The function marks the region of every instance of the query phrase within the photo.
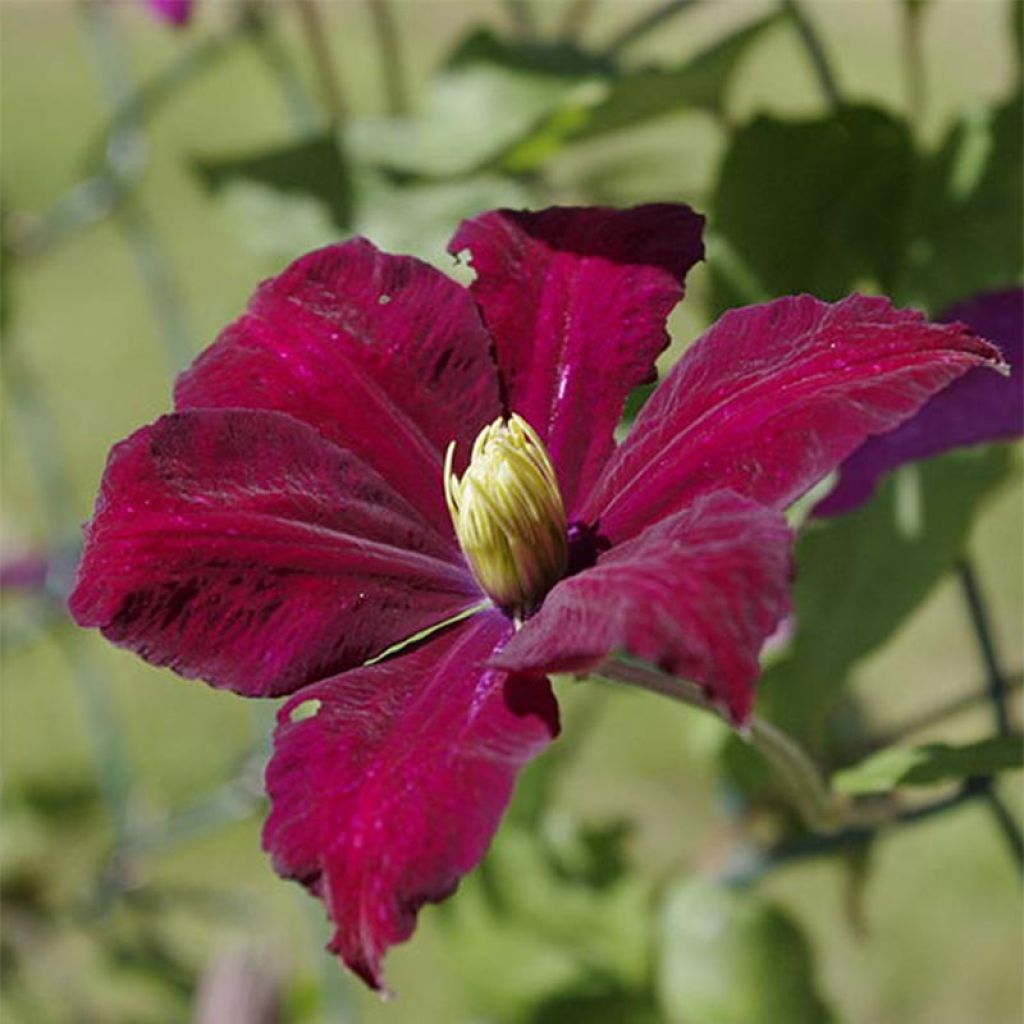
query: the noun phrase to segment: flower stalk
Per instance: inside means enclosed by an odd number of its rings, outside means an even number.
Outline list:
[[[752,715],[740,735],[758,751],[772,767],[805,825],[813,832],[825,835],[833,833],[843,825],[845,817],[843,802],[830,788],[823,774],[810,756],[790,735],[756,715]],[[616,659],[605,664],[598,673],[604,678],[654,692],[720,716],[722,711],[693,683],[667,675],[649,667]]]

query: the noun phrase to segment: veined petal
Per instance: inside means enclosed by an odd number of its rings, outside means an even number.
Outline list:
[[[111,452],[69,607],[79,625],[99,627],[107,638],[155,664],[252,696],[277,695],[356,664],[426,627],[445,620],[479,601],[481,594],[450,543],[444,540],[376,473],[351,454],[335,447],[310,427],[280,413],[244,410],[204,410],[170,415],[132,435]]]
[[[581,516],[613,542],[629,537],[709,490],[731,489],[775,508],[784,508],[826,475],[869,435],[887,431],[915,412],[932,395],[974,366],[1000,367],[999,352],[961,325],[931,325],[917,312],[893,309],[886,299],[853,296],[833,305],[802,295],[726,313],[684,356],[644,407],[627,441],[617,450],[588,499]]]
[[[446,898],[483,857],[510,796],[518,770],[558,733],[557,708],[547,680],[537,674],[509,674],[486,666],[486,661],[511,632],[510,622],[494,611],[483,613],[431,640],[411,653],[317,683],[296,694],[280,712],[273,753],[266,775],[272,810],[264,830],[264,843],[279,874],[298,880],[323,901],[336,929],[330,947],[373,988],[382,988],[381,960],[389,947],[410,937],[420,906]],[[316,713],[299,721],[294,712],[311,700]]]
[[[780,514],[727,491],[701,496],[689,507],[658,522],[636,537],[602,555],[595,566],[559,583],[549,593],[539,611],[529,619],[494,660],[494,665],[514,671],[583,672],[598,669],[609,656],[623,650],[679,677],[701,684],[712,699],[724,706],[733,720],[741,723],[749,713],[759,669],[758,656],[763,643],[789,611],[791,533]]]
[[[901,465],[933,456],[953,448],[991,441],[1014,439],[1024,434],[1024,394],[1020,375],[1024,370],[1024,290],[1014,289],[983,294],[950,308],[941,319],[950,322],[963,322],[973,331],[995,344],[1012,370],[1008,378],[979,369],[972,370],[928,401],[919,412],[893,431],[870,438],[842,463],[836,487],[814,509],[815,516],[839,515],[860,506],[871,497],[881,476]]]
[[[554,208],[535,213],[506,210],[492,211],[463,223],[448,248],[455,254],[468,249],[477,277],[472,289],[494,341],[509,410],[523,415],[550,450],[569,514],[597,476],[614,447],[613,433],[631,388],[654,379],[656,358],[668,343],[665,318],[683,296],[683,281],[688,270],[704,256],[700,238],[704,219],[683,205],[657,204],[622,210],[603,208]]]
[[[305,255],[256,291],[247,310],[178,380],[175,393],[177,408],[230,407],[276,409],[303,420],[377,470],[446,536],[452,535],[441,484],[444,449],[452,439],[467,447],[481,427],[500,413],[497,373],[490,353],[490,341],[468,291],[435,269],[415,259],[381,253],[365,239],[356,239]]]

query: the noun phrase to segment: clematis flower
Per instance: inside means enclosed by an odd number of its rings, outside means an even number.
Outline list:
[[[329,947],[376,989],[385,951],[411,935],[420,905],[445,898],[482,857],[509,798],[517,772],[556,736],[559,721],[548,673],[602,671],[622,651],[697,683],[735,724],[749,715],[761,645],[789,609],[790,535],[780,511],[824,476],[870,434],[890,429],[967,368],[999,364],[997,352],[960,325],[937,326],[877,298],[853,297],[832,306],[803,295],[728,313],[694,345],[658,388],[619,447],[613,435],[630,389],[655,377],[655,359],[668,342],[665,322],[701,252],[702,218],[683,205],[649,205],[623,211],[602,208],[488,212],[461,225],[449,249],[468,254],[477,277],[468,289],[414,258],[386,255],[361,238],[308,254],[256,290],[248,309],[176,382],[176,410],[113,448],[70,604],[76,620],[155,663],[252,697],[285,696],[266,778],[272,807],[263,838],[277,871],[321,898],[336,929]]]
[[[974,369],[925,404],[920,412],[890,432],[870,438],[842,463],[835,487],[814,509],[814,515],[825,517],[847,513],[870,499],[883,476],[900,466],[937,455],[954,448],[987,442],[1011,440],[1024,435],[1024,398],[1019,375],[1024,366],[1024,290],[1017,288],[984,293],[950,307],[940,319],[949,322],[962,322],[997,346],[1013,373],[1004,377]]]

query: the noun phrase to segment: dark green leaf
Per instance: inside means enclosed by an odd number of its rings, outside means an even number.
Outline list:
[[[336,240],[352,224],[354,197],[352,176],[333,137],[320,137],[252,154],[199,158],[193,166],[204,185],[220,202],[239,234],[255,250],[277,261],[293,258],[301,253]]]
[[[592,57],[565,43],[550,44],[503,41],[484,29],[473,33],[459,46],[442,71],[431,83],[420,115],[413,121],[392,126],[391,137],[379,139],[374,156],[383,164],[428,177],[462,175],[489,166],[541,126],[558,110],[572,107],[576,96],[586,97],[593,85],[610,75],[611,65],[603,59]]]
[[[1020,95],[998,108],[971,110],[955,125],[937,153],[924,163],[915,193],[910,228],[907,269],[898,290],[901,301],[923,306],[935,315],[955,301],[984,290],[1016,284],[1024,274],[1024,192],[1021,188],[1024,112]]]
[[[532,134],[506,155],[504,163],[515,170],[526,170],[538,166],[566,142],[583,140],[634,127],[650,120],[683,110],[705,110],[713,112],[722,109],[733,75],[751,46],[765,31],[781,19],[773,13],[740,29],[678,66],[613,73],[599,81],[592,79],[590,89],[576,91]]]
[[[725,888],[703,879],[693,879],[670,891],[663,910],[657,977],[660,998],[667,1020],[679,1024],[745,1024],[757,1021],[797,1024],[823,1024],[832,1018],[816,990],[812,951],[797,923],[781,909],[758,898],[753,892]]]
[[[788,121],[769,116],[758,117],[735,135],[725,156],[713,202],[715,242],[710,251],[714,305],[719,309],[785,294],[808,292],[828,300],[839,299],[867,277],[887,286],[897,270],[914,161],[913,145],[906,125],[881,110],[856,105],[814,120]]]
[[[854,662],[889,640],[963,554],[973,519],[982,501],[1006,479],[1012,468],[1012,452],[1006,445],[951,453],[902,469],[886,482],[871,502],[845,517],[811,521],[798,542],[795,599],[798,630],[789,655],[771,667],[762,681],[763,708],[772,721],[811,739],[841,691]]]
[[[923,786],[994,774],[1024,767],[1024,741],[1020,736],[1008,737],[995,737],[968,745],[954,746],[939,743],[913,748],[892,748],[878,752],[865,760],[834,775],[832,781],[837,790],[851,794],[869,794],[886,792],[898,786]]]

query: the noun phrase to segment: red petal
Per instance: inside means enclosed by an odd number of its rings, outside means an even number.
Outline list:
[[[816,517],[843,514],[870,500],[880,479],[898,466],[931,457],[957,447],[999,440],[1011,440],[1024,435],[1024,408],[1020,375],[1024,368],[1024,289],[1015,289],[982,294],[952,307],[941,318],[946,321],[960,321],[999,348],[1012,372],[1006,378],[981,367],[971,371],[928,401],[919,412],[889,433],[871,438],[843,462],[835,488],[813,509]]]
[[[452,548],[372,470],[301,423],[279,413],[242,410],[209,410],[168,415],[119,444],[111,453],[69,608],[81,626],[99,626],[110,641],[133,650],[149,661],[248,695],[276,695],[358,663],[425,627],[440,622],[480,600],[480,594]]]
[[[413,258],[384,255],[362,238],[305,255],[257,290],[247,311],[180,377],[176,389],[177,408],[232,407],[278,409],[316,427],[323,435],[360,456],[448,535],[451,531],[441,484],[442,453],[451,439],[469,446],[482,426],[500,413],[497,376],[490,354],[490,341],[468,292],[438,271]]]
[[[381,960],[389,947],[411,936],[420,905],[445,899],[483,856],[508,801],[518,770],[558,733],[558,711],[546,679],[536,675],[510,675],[483,666],[512,628],[504,616],[490,611],[460,625],[409,654],[318,683],[295,695],[282,710],[266,778],[272,809],[263,834],[278,873],[301,882],[323,900],[336,929],[330,948],[374,988],[381,988]],[[307,701],[319,701],[315,716],[292,721],[293,712]]]
[[[934,325],[914,311],[894,310],[886,299],[853,296],[834,305],[801,295],[727,313],[685,355],[650,399],[589,497],[583,515],[613,541],[630,536],[709,490],[729,489],[782,509],[820,480],[869,435],[884,432],[914,413],[930,396],[975,365],[999,365],[999,353],[961,325]]]
[[[569,513],[600,472],[614,446],[613,435],[629,391],[637,385],[654,379],[656,357],[669,342],[664,323],[670,311],[683,296],[683,279],[690,268],[703,257],[701,217],[685,206],[662,204],[619,210],[600,208],[555,208],[536,213],[498,210],[464,222],[448,247],[454,254],[468,248],[477,277],[472,289],[494,339],[509,408],[526,418],[550,448]]]
[[[739,722],[747,718],[753,699],[753,684],[759,673],[758,655],[764,642],[789,610],[790,533],[781,515],[727,491],[702,496],[692,506],[665,519],[601,556],[595,566],[563,581],[551,590],[538,613],[528,620],[493,662],[504,669],[555,672],[585,672],[599,667],[610,655],[623,650],[673,675],[697,682]]]

